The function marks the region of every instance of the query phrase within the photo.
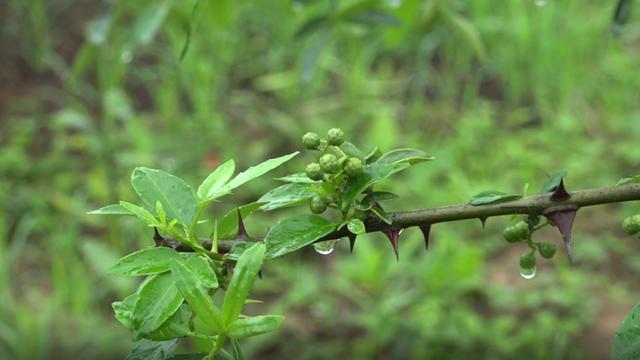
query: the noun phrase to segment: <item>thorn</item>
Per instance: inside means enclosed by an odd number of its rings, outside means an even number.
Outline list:
[[[162,246],[162,242],[163,243],[165,239],[160,235],[156,227],[154,227],[154,234],[153,239],[155,243],[156,247]]]
[[[355,247],[356,235],[354,234],[349,234],[348,237],[350,245],[350,252],[353,253],[354,245]]]
[[[549,198],[553,201],[563,201],[569,199],[571,195],[567,192],[562,177],[561,180],[559,184],[553,192]]]
[[[238,225],[237,238],[241,240],[249,238],[249,236],[246,230],[241,213],[240,208],[237,208],[238,220]]]
[[[399,238],[399,230],[395,228],[392,228],[392,229],[384,231],[385,234],[389,239],[392,245],[395,254],[398,262],[399,260],[398,240]]]
[[[479,219],[482,225],[483,230],[485,229],[485,225],[487,220],[487,217],[486,217],[482,216],[484,217],[479,217]]]
[[[258,272],[258,276],[262,281],[263,276],[262,275],[262,270],[259,270]]]
[[[430,234],[431,224],[427,224],[429,225],[423,225],[419,226],[419,227],[422,232],[424,239],[426,251],[429,247],[429,242]]]
[[[573,263],[572,256],[572,226],[578,209],[574,207],[565,209],[550,211],[552,212],[545,213],[545,215],[550,222],[559,229],[563,239],[570,265],[574,264]]]

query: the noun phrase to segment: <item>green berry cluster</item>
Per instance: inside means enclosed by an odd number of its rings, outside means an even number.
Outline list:
[[[640,214],[639,214],[626,218],[623,222],[623,229],[627,234],[632,235],[636,235],[640,234]]]
[[[526,271],[535,272],[536,262],[535,252],[537,251],[544,259],[552,259],[558,249],[555,244],[545,241],[539,242],[535,242],[531,239],[534,232],[547,224],[543,224],[539,225],[540,219],[538,216],[528,216],[526,221],[520,221],[513,225],[505,228],[503,232],[504,239],[509,243],[524,242],[531,248],[531,251],[523,254],[520,259],[520,269]]]
[[[326,188],[332,190],[320,195],[316,195],[310,203],[310,208],[312,212],[318,214],[324,212],[327,208],[333,204],[340,209],[340,191],[344,184],[348,179],[359,175],[363,172],[365,164],[361,158],[347,156],[340,147],[345,141],[345,136],[343,131],[339,128],[333,128],[328,130],[326,139],[322,139],[319,135],[313,132],[306,133],[302,138],[302,143],[305,149],[319,152],[320,156],[317,162],[313,162],[307,165],[305,169],[305,173],[308,178],[314,181],[322,181]]]

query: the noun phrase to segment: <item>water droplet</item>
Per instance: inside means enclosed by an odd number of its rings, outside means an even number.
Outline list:
[[[534,267],[526,269],[521,267],[520,270],[520,275],[525,279],[531,279],[535,277],[536,273],[536,268],[534,265]]]
[[[121,61],[124,63],[130,63],[132,60],[133,56],[131,52],[132,51],[126,50],[121,53]]]
[[[546,4],[546,0],[535,0],[535,5],[536,5],[540,7],[545,6]]]
[[[313,244],[313,246],[316,252],[323,255],[327,255],[333,252],[335,245],[337,242],[337,240],[327,240],[329,241],[318,242]]]

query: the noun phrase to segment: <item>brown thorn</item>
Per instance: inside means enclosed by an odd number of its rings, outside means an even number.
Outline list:
[[[479,219],[482,225],[483,230],[485,229],[486,221],[487,221],[487,217],[486,217],[482,216],[484,217],[479,217]]]
[[[571,196],[567,191],[565,187],[563,179],[561,177],[561,180],[559,184],[555,189],[549,198],[553,201],[563,201],[569,199]]]
[[[165,240],[160,234],[157,229],[157,227],[154,227],[154,234],[153,238],[156,247],[163,246]]]
[[[237,208],[238,221],[238,225],[237,238],[241,240],[243,240],[249,238],[249,236],[247,232],[245,227],[240,209],[241,208]]]
[[[431,224],[426,224],[428,225],[423,225],[419,226],[419,228],[423,234],[425,245],[426,250],[428,250],[429,246]]]
[[[384,231],[385,234],[389,239],[392,245],[395,254],[398,262],[399,260],[398,240],[399,238],[399,230],[396,228],[392,228]]]
[[[262,274],[262,270],[259,270],[258,272],[258,276],[262,281],[263,275]]]
[[[562,209],[552,209],[544,214],[551,223],[558,228],[562,236],[567,253],[568,258],[571,265],[573,264],[572,249],[572,227],[578,208],[574,207],[570,207]]]
[[[350,245],[350,252],[353,253],[354,245],[355,247],[356,235],[354,234],[349,234],[348,237]]]

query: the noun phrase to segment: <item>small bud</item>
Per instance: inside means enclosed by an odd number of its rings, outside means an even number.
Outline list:
[[[317,133],[309,132],[302,137],[302,142],[304,147],[309,150],[317,150],[320,145],[321,140]]]
[[[325,172],[328,173],[334,173],[338,172],[339,168],[339,164],[338,160],[335,155],[331,154],[326,154],[321,157],[319,161],[321,169]]]
[[[531,269],[536,267],[536,259],[534,254],[532,253],[524,253],[520,258],[520,267],[523,269]]]
[[[310,204],[310,209],[312,213],[318,214],[322,213],[326,210],[328,205],[328,201],[325,199],[319,196],[314,196],[311,201]]]
[[[556,245],[550,242],[541,242],[538,247],[538,250],[541,256],[546,259],[552,259],[555,254],[557,249]]]
[[[520,241],[528,239],[529,233],[529,228],[527,222],[522,221],[512,226],[507,227],[503,232],[503,236],[507,242],[511,242],[511,243]]]
[[[328,145],[339,146],[344,142],[344,135],[343,131],[339,128],[333,128],[328,131],[327,136]]]
[[[308,164],[305,170],[307,177],[315,181],[322,180],[324,174],[320,165],[321,164],[315,163],[312,163]]]
[[[361,160],[357,158],[348,158],[344,164],[344,170],[347,175],[353,177],[351,176],[356,176],[363,172],[363,164]]]
[[[623,229],[627,234],[631,235],[635,235],[639,233],[640,233],[640,213],[639,215],[635,215],[627,218],[623,221]]]

